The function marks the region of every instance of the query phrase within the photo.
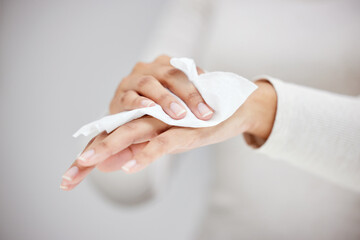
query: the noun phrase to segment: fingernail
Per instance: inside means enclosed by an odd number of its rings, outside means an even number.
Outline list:
[[[69,189],[68,188],[67,186],[61,185],[60,184],[60,189],[65,190]]]
[[[141,101],[141,105],[145,107],[150,107],[155,106],[155,102],[152,101],[147,99],[145,99]]]
[[[73,166],[73,167],[66,171],[64,175],[63,174],[62,178],[69,181],[72,181],[79,171],[79,168],[77,166]]]
[[[136,160],[132,160],[128,161],[124,166],[123,164],[122,169],[128,172],[134,167],[135,167],[137,163]]]
[[[89,161],[90,158],[94,155],[95,151],[92,149],[90,150],[89,150],[81,154],[77,159],[83,162],[85,162]]]
[[[198,106],[198,110],[202,117],[206,117],[212,114],[213,112],[207,105],[203,103],[199,103]]]
[[[170,104],[170,108],[173,113],[178,117],[182,115],[182,114],[186,112],[186,110],[177,103],[176,102],[173,102]]]

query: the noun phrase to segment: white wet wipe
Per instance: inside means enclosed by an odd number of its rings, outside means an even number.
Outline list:
[[[198,119],[191,111],[181,99],[177,98],[185,107],[187,111],[186,115],[183,119],[177,120],[173,119],[164,112],[160,105],[156,104],[155,106],[136,109],[130,111],[126,111],[104,117],[100,119],[87,124],[80,128],[77,132],[72,135],[77,138],[80,134],[86,136],[99,133],[105,130],[108,133],[120,126],[128,122],[145,115],[149,115],[173,126],[198,128],[201,127],[209,127],[217,125],[230,117],[242,105],[252,92],[256,90],[257,86],[250,81],[236,74],[228,72],[209,72],[198,75],[195,63],[193,59],[185,58],[172,58],[170,61],[171,65],[185,73],[189,79],[193,83],[200,93],[207,104],[215,111],[211,119],[206,121]]]

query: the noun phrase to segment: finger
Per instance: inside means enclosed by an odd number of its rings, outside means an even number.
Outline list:
[[[109,110],[110,114],[113,114],[121,112],[145,107],[151,107],[156,105],[155,102],[143,96],[141,96],[136,92],[132,90],[127,90],[129,91],[122,91],[120,92],[112,99]]]
[[[145,76],[138,77],[132,81],[129,87],[129,90],[135,89],[139,94],[148,98],[152,100],[161,106],[166,113],[171,117],[175,119],[179,119],[183,118],[186,114],[186,110],[182,104],[171,94],[169,90],[164,87],[157,79],[150,75],[143,75]]]
[[[140,151],[147,143],[143,143],[139,144],[133,145],[126,149],[110,157],[96,167],[101,171],[105,172],[109,172],[113,171],[120,170],[123,165],[129,160],[133,158],[133,155]],[[75,161],[71,166],[68,171],[64,174],[62,182],[60,186],[61,189],[67,191],[71,190],[81,183],[86,176],[94,169],[94,166],[88,167],[84,167],[80,165]]]
[[[101,162],[113,155],[123,150],[129,146],[138,143],[147,141],[152,138],[169,128],[169,125],[166,124],[157,119],[150,117],[143,117],[127,123],[119,127],[110,134],[100,141],[95,144],[91,147],[78,158],[78,163],[83,166],[91,166],[96,165]]]
[[[95,166],[85,167],[80,165],[78,160],[75,160],[62,177],[62,181],[60,185],[60,188],[64,190],[70,190],[70,186],[72,186],[71,190],[72,189],[78,184],[91,172],[94,167]],[[95,144],[105,138],[106,134],[107,133],[102,133],[92,139],[87,145],[84,150],[85,151],[90,148]]]
[[[151,107],[156,105],[154,101],[150,100],[150,99],[143,96],[141,96],[136,92],[132,90],[130,90],[125,92],[124,92],[120,98],[120,104],[121,108],[119,108],[121,113],[121,111],[124,111],[132,110],[134,109],[146,107]]]
[[[170,66],[165,66],[157,69],[160,69],[153,75],[172,92],[181,99],[182,99],[194,114],[196,117],[202,120],[208,120],[212,117],[214,112],[212,108],[208,105],[206,103],[199,92],[191,81],[189,81],[186,75],[180,70]]]
[[[102,162],[101,162],[95,167],[99,170],[103,172],[111,172],[121,170],[122,166],[127,162],[132,159],[133,159],[134,155],[135,154],[144,148],[148,142],[138,144],[134,144],[130,146],[122,151],[116,154],[111,156]]]
[[[120,170],[123,165],[129,160],[131,159],[133,155],[129,147],[118,153],[113,155],[101,162],[95,167],[102,172],[110,172]]]
[[[209,120],[213,115],[213,110],[204,100],[201,95],[196,88],[188,79],[186,75],[180,70],[170,66],[170,57],[165,55],[160,55],[154,62],[162,65],[162,67],[158,67],[156,71],[152,73],[157,79],[170,90],[176,95],[182,99],[194,114],[198,118],[202,120]],[[196,67],[198,74],[204,73],[203,69]]]
[[[75,188],[76,186],[80,184],[80,181],[79,183],[73,184],[69,183],[68,185],[60,185],[60,189],[61,189],[65,191],[69,191]]]
[[[172,128],[167,131],[150,140],[148,144],[140,151],[136,154],[133,159],[127,162],[122,168],[125,172],[129,173],[133,173],[139,171],[144,168],[152,162],[159,158],[165,154],[173,152],[180,149],[189,149],[193,144],[194,139],[195,140],[199,138],[196,135],[198,129],[184,128]]]
[[[84,167],[74,164],[73,164],[66,172],[63,177],[60,187],[61,189],[66,190],[71,190],[72,189],[82,181],[94,168],[94,166],[88,167]]]

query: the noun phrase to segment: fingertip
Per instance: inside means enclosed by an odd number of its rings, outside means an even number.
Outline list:
[[[184,118],[186,115],[186,110],[185,109],[181,110],[181,111],[177,113],[176,117],[179,118]]]
[[[203,119],[206,120],[210,120],[212,117],[214,113],[215,112],[210,111],[209,112],[203,115],[202,116]]]
[[[76,180],[70,181],[69,181],[65,179],[63,179],[59,187],[60,190],[65,191],[70,191],[74,189],[81,181]]]
[[[65,179],[63,179],[61,183],[59,188],[64,191],[69,191],[70,189],[71,183],[72,182]]]
[[[126,173],[130,174],[140,171],[142,168],[143,170],[143,165],[138,161],[134,159],[133,159],[129,161],[122,166],[122,170]]]
[[[185,117],[186,115],[186,109],[178,103],[176,102],[172,102],[170,105],[170,109],[171,117],[178,120],[179,119],[181,119]]]
[[[197,110],[199,114],[201,119],[203,120],[207,120],[211,119],[214,113],[213,110],[212,110],[205,104],[201,102],[201,103],[198,104],[197,109]]]
[[[77,185],[77,184],[73,185],[67,185],[69,186],[60,185],[60,190],[65,191],[70,191],[74,189]]]
[[[77,163],[82,166],[88,166],[92,165],[92,161],[91,161],[95,155],[95,150],[93,149],[89,149],[91,150],[88,150],[84,152],[77,157]]]
[[[68,190],[68,186],[60,185],[60,187],[59,188],[64,191],[67,191]]]

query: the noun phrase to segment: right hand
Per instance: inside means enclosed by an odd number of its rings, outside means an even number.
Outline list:
[[[141,62],[137,63],[130,74],[122,80],[117,89],[114,97],[110,105],[110,114],[114,114],[126,110],[132,110],[132,109],[152,106],[156,103],[160,105],[167,114],[174,119],[180,119],[186,116],[186,110],[182,104],[170,93],[170,91],[180,98],[189,108],[198,119],[204,120],[208,120],[212,117],[214,110],[208,106],[196,88],[183,72],[173,67],[170,63],[170,57],[165,55],[157,57],[152,63],[145,63]],[[199,74],[204,73],[201,69],[197,68]]]

